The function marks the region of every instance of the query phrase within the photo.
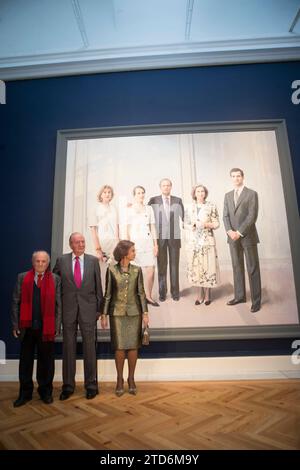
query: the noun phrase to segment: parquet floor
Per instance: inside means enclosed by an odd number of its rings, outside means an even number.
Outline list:
[[[17,397],[18,383],[0,383],[0,449],[97,449],[114,450],[137,449],[187,449],[300,449],[300,380],[269,380],[264,381],[180,382],[150,382],[138,383],[138,393],[135,397],[127,393],[119,398],[114,395],[114,384],[110,383],[101,384],[101,392],[94,400],[85,400],[82,383],[77,386],[76,393],[67,401],[61,403],[58,399],[61,385],[55,384],[54,401],[53,405],[44,405],[35,394],[31,402],[20,408],[13,408],[11,401]]]

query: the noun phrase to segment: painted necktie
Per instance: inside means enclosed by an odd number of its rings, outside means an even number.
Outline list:
[[[169,221],[170,215],[170,202],[168,197],[166,197],[165,200],[165,211],[168,222]]]
[[[234,201],[236,207],[239,197],[239,191],[237,188],[234,193]]]

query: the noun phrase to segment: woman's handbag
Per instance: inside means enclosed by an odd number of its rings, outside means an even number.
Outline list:
[[[150,335],[149,328],[147,325],[144,329],[143,327],[142,336],[142,345],[149,345],[150,339]]]

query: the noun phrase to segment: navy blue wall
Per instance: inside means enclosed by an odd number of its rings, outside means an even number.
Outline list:
[[[6,340],[8,357],[16,357],[18,346],[11,336],[9,319],[11,295],[17,272],[29,269],[31,252],[39,248],[51,250],[52,209],[56,140],[57,129],[68,129],[112,126],[193,122],[253,120],[285,118],[287,123],[295,180],[299,183],[300,169],[299,159],[300,151],[300,107],[291,103],[291,83],[300,77],[300,61],[290,63],[258,64],[115,73],[7,82],[7,105],[0,105],[1,199],[1,304],[0,340]],[[289,353],[290,340],[241,341],[164,344],[153,345],[147,354],[160,355],[203,355],[222,354]],[[298,204],[300,199],[300,188],[298,184]]]

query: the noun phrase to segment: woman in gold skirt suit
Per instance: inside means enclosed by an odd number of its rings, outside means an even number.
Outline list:
[[[136,395],[136,387],[134,379],[134,375],[138,354],[138,350],[141,345],[142,325],[145,327],[149,324],[147,303],[144,288],[142,270],[139,266],[135,266],[131,264],[135,257],[135,247],[133,242],[126,240],[122,240],[117,245],[113,253],[115,259],[117,264],[108,266],[106,277],[106,286],[104,312],[101,316],[101,324],[102,328],[107,328],[107,317],[109,314],[110,320],[111,343],[115,353],[115,361],[117,373],[117,382],[115,392],[117,396],[123,395],[124,391],[123,369],[127,351],[128,369],[128,381],[129,393]]]

